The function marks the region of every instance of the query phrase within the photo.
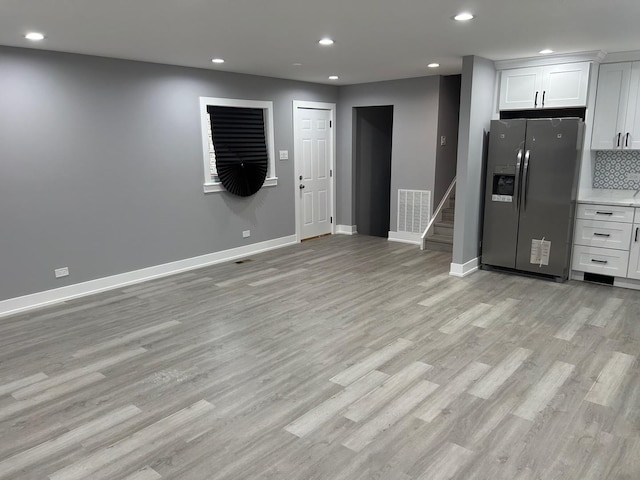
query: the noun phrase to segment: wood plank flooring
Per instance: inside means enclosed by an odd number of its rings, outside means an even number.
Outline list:
[[[80,299],[30,313],[0,319],[0,479],[219,480],[269,479],[330,480],[552,480],[640,479],[640,292],[577,282],[558,284],[536,279],[483,271],[463,279],[448,276],[450,255],[365,236],[333,236],[258,255],[243,263],[226,263]]]

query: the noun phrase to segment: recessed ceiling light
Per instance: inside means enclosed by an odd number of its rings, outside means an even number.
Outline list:
[[[321,45],[326,46],[332,45],[334,44],[334,40],[330,39],[332,38],[324,37],[326,38],[322,38],[318,43]]]
[[[302,66],[302,63],[298,62],[296,62],[292,64],[294,66],[299,67],[297,66]]]
[[[463,13],[458,14],[452,18],[457,21],[466,21],[470,20],[474,18],[474,15],[471,14],[467,12],[463,12]]]
[[[44,34],[43,34],[39,32],[30,32],[25,35],[26,40],[27,39],[33,41],[40,41],[44,39],[45,38]]]
[[[541,54],[549,54],[553,53],[553,50],[549,49],[544,49],[539,52]]]
[[[331,80],[337,80],[340,78],[336,75],[332,75],[328,77],[330,81]]]
[[[440,67],[440,64],[438,63],[431,63],[427,65],[430,68],[435,68]]]
[[[221,64],[225,62],[224,59],[220,58],[214,58],[213,57],[212,62],[217,64]]]

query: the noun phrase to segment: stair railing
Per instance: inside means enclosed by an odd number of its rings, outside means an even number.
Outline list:
[[[447,204],[451,194],[453,191],[456,184],[456,178],[455,176],[451,183],[431,218],[430,221],[421,236],[420,250],[425,250],[426,239],[430,231],[434,226],[443,208]]]

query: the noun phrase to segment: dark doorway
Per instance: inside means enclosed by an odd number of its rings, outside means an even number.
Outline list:
[[[393,106],[355,107],[355,193],[355,218],[358,233],[362,234],[387,238],[390,224],[391,156],[392,152]]]

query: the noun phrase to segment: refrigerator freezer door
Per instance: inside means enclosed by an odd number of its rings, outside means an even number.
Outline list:
[[[527,128],[520,201],[520,214],[516,268],[520,270],[566,278],[568,274],[573,220],[575,205],[575,195],[582,135],[582,123],[577,119],[537,119],[528,121]]]
[[[486,175],[485,204],[482,249],[482,264],[508,268],[515,268],[518,225],[518,196],[521,191],[520,182],[527,120],[493,120],[491,125]]]

